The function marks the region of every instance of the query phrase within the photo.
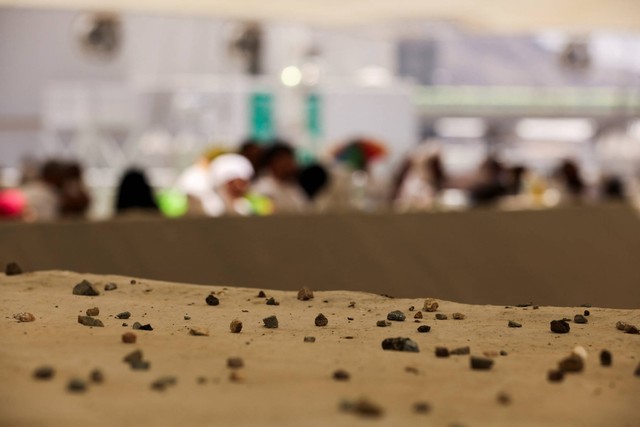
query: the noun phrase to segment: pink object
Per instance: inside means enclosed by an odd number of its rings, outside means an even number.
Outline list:
[[[15,189],[0,190],[0,218],[19,218],[23,214],[26,203],[24,196],[20,190]]]

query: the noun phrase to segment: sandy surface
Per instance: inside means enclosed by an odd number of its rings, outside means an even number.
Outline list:
[[[581,313],[585,308],[476,306],[440,301],[439,313],[449,314],[449,320],[434,320],[434,313],[423,312],[422,324],[432,326],[430,333],[418,333],[410,307],[422,308],[423,299],[394,299],[372,294],[348,292],[316,292],[313,301],[298,301],[294,292],[263,290],[280,302],[280,306],[267,306],[254,289],[219,286],[208,287],[141,280],[132,285],[129,278],[54,271],[0,277],[0,426],[209,426],[288,425],[346,426],[357,425],[514,426],[637,426],[640,419],[640,377],[632,375],[640,360],[640,335],[626,334],[615,329],[615,323],[620,320],[640,326],[640,310],[590,309],[589,324],[571,324],[571,332],[560,336],[549,331],[549,321]],[[547,373],[578,344],[589,353],[584,373],[568,374],[561,383],[549,383]],[[471,371],[468,356],[435,357],[435,346],[454,348],[469,345],[473,356],[504,350],[507,356],[495,356],[491,371]],[[365,398],[383,408],[383,416],[369,419],[341,409],[341,402]],[[65,389],[71,377],[87,378],[94,367],[103,370],[105,382],[91,385],[85,393],[71,393]],[[383,351],[380,344],[385,337],[410,337],[419,345],[420,353]],[[152,365],[148,371],[133,370],[121,359],[137,348]],[[101,294],[95,297],[72,295],[73,286],[84,278],[98,284]],[[76,317],[97,305],[104,328],[81,326]],[[154,331],[136,331],[137,344],[123,344],[121,336],[135,321],[152,324]],[[408,318],[383,329],[375,325],[392,310],[402,310]],[[231,381],[227,358],[242,356],[245,366],[237,371],[241,381]],[[177,384],[162,391],[153,390],[150,383],[165,375],[177,377]],[[47,381],[33,379],[34,369],[50,364],[57,373]],[[605,348],[613,353],[612,367],[600,367],[598,353]],[[13,319],[13,314],[26,311],[35,314],[36,321],[22,324]],[[262,319],[272,314],[278,317],[279,329],[264,329]],[[342,368],[352,375],[348,381],[334,381],[332,372]],[[236,318],[245,324],[241,334],[231,334],[228,325]],[[210,336],[190,336],[189,327],[209,328]],[[315,327],[314,318],[321,312],[330,320],[327,327]],[[413,411],[415,402],[427,402],[432,410],[426,414]],[[204,298],[214,290],[221,305],[208,307]],[[125,321],[114,318],[121,311],[131,311],[132,317]],[[497,402],[499,393],[506,393],[512,401],[507,405]],[[105,282],[115,282],[119,289],[105,292],[103,288]],[[507,328],[508,319],[522,323],[523,328]],[[451,320],[454,311],[466,314],[465,320]],[[316,343],[304,343],[303,336],[316,336]]]

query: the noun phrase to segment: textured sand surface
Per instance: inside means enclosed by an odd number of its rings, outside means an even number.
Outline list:
[[[419,325],[412,316],[423,307],[423,299],[394,299],[372,294],[349,292],[316,292],[313,301],[298,301],[295,292],[263,290],[281,305],[267,306],[264,298],[257,298],[258,289],[237,288],[227,285],[209,287],[141,280],[131,285],[130,278],[52,271],[0,277],[0,426],[238,426],[261,425],[293,426],[410,425],[460,426],[637,426],[640,419],[640,378],[633,374],[640,360],[640,337],[615,330],[617,320],[640,326],[640,310],[590,309],[589,324],[571,324],[571,332],[560,336],[549,331],[549,321],[582,313],[585,308],[476,306],[440,301],[439,313],[446,313],[450,320],[434,320],[434,313],[425,313]],[[549,383],[547,373],[578,344],[589,352],[584,373],[567,374],[561,383]],[[467,356],[435,357],[435,346],[455,347],[470,346],[472,355],[505,350],[507,356],[494,356],[494,367],[488,371],[472,371]],[[367,418],[341,410],[341,402],[366,398],[384,410],[380,418]],[[94,367],[103,370],[105,382],[91,385],[85,393],[75,394],[65,390],[71,377],[87,378]],[[380,342],[388,337],[409,337],[419,345],[420,353],[383,351]],[[137,348],[152,365],[148,371],[133,370],[121,359]],[[103,328],[82,326],[76,317],[95,305],[99,307]],[[84,278],[97,284],[102,294],[94,297],[72,295],[72,287]],[[137,344],[123,344],[120,336],[136,322],[152,324],[154,331],[135,331]],[[402,310],[408,318],[385,328],[375,326],[392,310]],[[51,365],[57,371],[51,381],[34,380],[33,371],[41,365]],[[177,377],[177,384],[159,392],[151,388],[152,381],[166,375]],[[229,357],[242,357],[245,366],[237,371],[241,381],[230,381]],[[598,354],[606,348],[614,355],[612,367],[600,367]],[[278,317],[279,329],[264,329],[262,319],[272,314]],[[35,314],[35,322],[19,323],[12,316],[22,311]],[[352,374],[349,381],[334,381],[332,372],[341,368]],[[245,325],[241,333],[232,335],[228,325],[237,318]],[[428,402],[432,410],[424,415],[413,410],[415,402]],[[189,327],[209,328],[210,336],[190,336]],[[322,312],[329,320],[327,327],[315,327],[314,318]],[[208,307],[204,299],[213,290],[221,305]],[[511,396],[510,405],[497,402],[500,392]],[[129,320],[115,319],[116,314],[127,310],[133,314]],[[105,292],[102,287],[109,281],[118,284],[117,290]],[[508,319],[522,323],[522,328],[507,328]],[[430,333],[417,333],[417,326],[431,325]],[[465,320],[451,320],[454,311],[466,314]],[[316,343],[303,343],[304,336],[316,336]],[[206,377],[206,383],[200,385],[198,377]]]

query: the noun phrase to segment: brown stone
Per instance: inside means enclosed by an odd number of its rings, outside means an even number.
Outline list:
[[[240,333],[243,327],[243,326],[242,322],[236,319],[237,320],[233,320],[230,324],[230,331],[233,333]]]
[[[21,312],[23,313],[18,313],[13,316],[18,322],[31,322],[35,321],[35,317],[33,314],[26,312]]]
[[[122,342],[131,344],[136,343],[137,337],[133,332],[127,332],[123,334],[122,335]]]
[[[427,312],[436,312],[439,306],[438,301],[432,298],[427,298],[424,303],[424,305],[423,310]]]
[[[314,295],[312,290],[307,287],[303,287],[303,288],[299,290],[297,295],[297,299],[302,301],[306,301],[314,298]]]
[[[98,307],[94,307],[86,310],[86,315],[89,316],[95,316],[99,315],[99,311],[100,312]]]

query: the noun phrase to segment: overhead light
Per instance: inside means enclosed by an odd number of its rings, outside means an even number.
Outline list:
[[[445,138],[481,138],[486,134],[487,128],[487,123],[483,120],[479,118],[442,118],[435,121],[434,128],[438,136]]]
[[[288,87],[293,87],[297,86],[301,83],[302,77],[301,71],[298,67],[294,66],[288,66],[282,70],[280,77],[283,84]]]
[[[515,130],[518,137],[527,140],[550,141],[581,142],[586,141],[593,137],[595,130],[593,123],[587,119],[523,119],[518,122]]]

